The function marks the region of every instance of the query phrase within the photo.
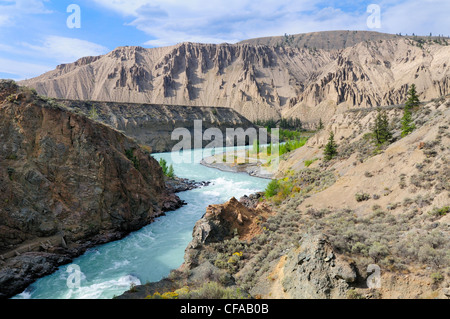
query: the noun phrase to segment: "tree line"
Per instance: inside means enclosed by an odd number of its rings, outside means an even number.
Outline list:
[[[377,115],[371,132],[373,139],[377,146],[380,146],[391,143],[393,135],[391,123],[389,121],[386,110],[379,108],[377,111]],[[416,112],[420,105],[420,101],[414,84],[412,84],[408,92],[408,97],[404,107],[403,114],[401,121],[401,136],[402,138],[414,131],[415,125],[412,117],[415,110]],[[324,160],[329,161],[338,155],[338,146],[334,139],[334,133],[330,132],[328,143],[326,145],[324,151]]]

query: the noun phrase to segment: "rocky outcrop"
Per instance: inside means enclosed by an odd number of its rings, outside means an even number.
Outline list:
[[[70,111],[62,106],[41,98],[30,90],[18,88],[13,82],[1,81],[0,86],[0,96],[4,98],[0,103],[0,285],[0,296],[4,297],[20,292],[34,279],[52,270],[51,266],[40,267],[35,263],[49,263],[55,266],[83,252],[87,247],[119,238],[148,224],[165,212],[179,207],[184,203],[166,187],[161,167],[155,160],[134,141],[118,131]],[[27,276],[22,276],[22,269],[32,269]],[[46,255],[42,253],[61,256]]]
[[[207,44],[183,43],[170,47],[146,49],[139,47],[122,47],[98,58],[87,58],[64,66],[33,79],[20,83],[33,87],[41,94],[56,98],[196,106],[220,106],[232,108],[250,120],[286,117],[297,117],[304,121],[306,127],[316,124],[320,118],[325,122],[338,112],[349,108],[379,106],[404,103],[409,85],[415,83],[422,100],[430,100],[449,93],[450,68],[448,61],[450,46],[429,41],[422,45],[413,39],[371,32],[345,32],[340,31],[297,37],[299,45],[277,45],[269,41],[217,45]]]
[[[0,281],[1,285],[0,298],[7,298],[21,292],[27,286],[38,278],[49,275],[55,271],[59,265],[70,263],[71,259],[68,255],[64,255],[44,252],[30,252],[11,258],[1,266],[0,275]]]
[[[248,245],[245,249],[249,251],[249,246],[258,244],[253,240],[261,234],[262,224],[272,213],[270,208],[260,202],[261,194],[248,195],[238,200],[233,198],[225,204],[208,206],[206,214],[196,223],[193,232],[193,239],[186,249],[183,265],[177,270],[171,272],[168,279],[138,287],[125,293],[120,299],[143,298],[156,291],[165,292],[179,289],[183,286],[196,287],[210,281],[215,281],[232,286],[239,286],[243,275],[223,268],[219,261],[221,254],[225,254],[227,243],[244,243]],[[305,232],[297,248],[290,249],[288,253],[280,258],[280,267],[276,266],[268,267],[269,272],[260,278],[256,279],[250,291],[253,297],[283,294],[287,298],[302,299],[315,299],[346,298],[348,290],[360,279],[355,265],[336,253],[327,239],[324,235],[311,235]],[[247,253],[245,259],[241,261],[241,269],[260,267],[261,260],[259,255],[253,256]],[[268,285],[266,277],[277,277],[276,281],[272,281]],[[226,256],[227,264],[234,262]]]
[[[283,284],[284,292],[290,295],[291,298],[298,299],[343,299],[347,297],[347,292],[349,288],[349,284],[355,283],[358,277],[355,266],[347,262],[341,257],[335,254],[329,241],[321,235],[311,236],[307,235],[302,238],[300,244],[300,248],[292,251],[288,254],[286,263],[283,270],[284,278],[281,280]]]
[[[215,255],[219,252],[213,247],[236,236],[245,241],[249,240],[260,233],[259,223],[267,218],[269,211],[267,207],[258,205],[258,200],[262,194],[255,194],[250,196],[245,196],[238,201],[235,197],[221,205],[210,205],[205,214],[196,224],[193,230],[193,238],[186,249],[183,265],[178,269],[172,271],[168,277],[156,282],[138,286],[118,297],[118,299],[141,299],[156,292],[162,293],[176,290],[188,286],[191,290],[208,282],[220,282],[220,285],[237,287],[234,276],[225,269],[218,267],[215,262]]]
[[[194,148],[198,147],[194,139],[196,135],[195,126],[195,120],[202,121],[200,130],[202,134],[210,128],[219,129],[225,137],[227,128],[231,129],[236,128],[241,128],[245,130],[256,127],[250,121],[235,111],[229,108],[217,107],[201,107],[166,105],[105,102],[62,100],[58,100],[58,102],[75,111],[78,111],[114,128],[123,132],[128,136],[135,138],[139,143],[150,148],[151,152],[169,152],[180,141],[177,136],[172,139],[172,133],[177,129],[189,130],[191,146]],[[200,136],[202,142],[200,146],[205,147],[212,141],[204,139]]]
[[[261,213],[256,210],[248,207],[235,198],[231,198],[227,203],[220,205],[212,205],[208,207],[205,214],[196,224],[193,231],[193,238],[191,242],[188,246],[187,250],[200,248],[204,245],[220,242],[232,238],[237,234],[242,239],[246,239],[253,236],[258,232],[260,228],[257,224],[257,217]]]
[[[199,182],[183,178],[182,178],[174,177],[176,178],[167,179],[166,184],[166,186],[171,192],[176,193],[187,191],[207,186],[211,184],[211,182],[205,181]]]

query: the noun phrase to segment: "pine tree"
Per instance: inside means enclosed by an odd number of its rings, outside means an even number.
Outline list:
[[[416,90],[415,84],[412,84],[410,89],[408,92],[408,98],[405,104],[405,109],[413,110],[414,109],[420,106],[420,101],[418,96]]]
[[[386,111],[382,111],[381,109],[378,109],[378,113],[376,119],[375,118],[375,123],[373,131],[373,134],[378,145],[380,145],[384,143],[389,141],[392,137],[392,134],[389,126],[390,126],[388,118]]]
[[[401,136],[404,137],[411,133],[415,128],[415,125],[412,120],[412,115],[411,111],[405,108],[404,113],[401,124],[402,124],[402,131]]]
[[[411,133],[415,128],[415,124],[413,123],[412,116],[412,112],[415,108],[419,107],[420,103],[418,96],[416,92],[416,89],[414,84],[413,83],[408,93],[408,99],[406,103],[405,102],[404,114],[401,123],[401,127],[402,131],[401,136],[404,137]]]
[[[321,118],[320,118],[318,126],[318,129],[321,130],[325,127],[324,126]]]
[[[161,158],[159,161],[159,163],[162,169],[163,173],[163,174],[167,176],[168,170],[169,169],[167,165],[167,161],[165,159]]]
[[[167,177],[172,178],[176,177],[175,176],[173,165],[171,164],[168,169],[167,176]]]
[[[338,154],[337,149],[338,146],[334,140],[334,133],[332,132],[330,132],[330,136],[327,144],[325,147],[324,154],[325,158],[324,156],[325,161],[329,161],[333,158]]]

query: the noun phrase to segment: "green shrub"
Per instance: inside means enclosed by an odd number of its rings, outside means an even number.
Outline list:
[[[92,106],[89,112],[88,117],[92,120],[96,121],[98,118],[99,117],[97,109],[95,106]]]
[[[437,284],[443,281],[444,280],[444,276],[440,273],[438,272],[434,272],[436,273],[432,273],[430,276],[432,280],[433,284]]]
[[[360,202],[369,200],[371,198],[370,194],[364,193],[357,193],[356,195],[355,193],[355,198],[357,202]]]
[[[310,160],[306,160],[304,164],[305,164],[305,167],[308,167],[316,161],[319,159],[317,158]]]
[[[167,174],[167,177],[172,178],[174,178],[175,177],[173,165],[171,164],[169,167]]]
[[[370,248],[369,249],[368,253],[371,258],[376,262],[389,255],[389,248],[384,244],[382,244],[378,242],[374,242]]]
[[[168,165],[166,160],[162,158],[159,161],[159,163],[163,171],[163,174],[168,177],[170,178],[174,178],[175,177],[173,165],[171,164],[170,166]]]
[[[224,287],[220,284],[216,282],[209,282],[204,284],[201,288],[191,291],[191,298],[194,299],[216,299],[214,300],[221,299],[245,299],[249,298],[248,294],[244,293],[240,288]]]
[[[278,193],[279,187],[278,181],[276,180],[272,180],[267,186],[265,192],[265,194],[266,198],[270,198],[274,196]]]
[[[347,299],[364,299],[364,297],[354,289],[351,289],[347,291]]]
[[[435,207],[432,210],[429,214],[435,217],[439,217],[444,216],[448,213],[450,212],[450,206],[445,206],[441,208],[440,209]]]
[[[12,94],[10,95],[6,98],[7,102],[10,102],[11,103],[16,101],[17,96],[16,94]]]
[[[285,154],[302,147],[307,143],[308,139],[309,138],[301,138],[297,140],[289,140],[283,144],[280,144],[279,149],[279,154],[280,156]]]

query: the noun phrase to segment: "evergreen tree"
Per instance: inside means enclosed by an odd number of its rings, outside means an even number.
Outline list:
[[[414,84],[413,83],[408,93],[408,99],[406,103],[405,102],[404,114],[401,123],[401,127],[402,131],[401,136],[404,137],[411,133],[415,128],[415,124],[413,123],[412,116],[412,110],[418,107],[419,107],[420,103],[417,93],[416,94],[416,89]]]
[[[163,174],[167,176],[168,170],[169,169],[167,165],[167,161],[165,159],[161,158],[159,161],[159,163],[163,171]]]
[[[334,140],[334,133],[332,132],[330,132],[330,136],[327,144],[325,147],[324,154],[325,158],[324,156],[325,161],[329,161],[333,158],[338,154],[337,149],[338,146]]]
[[[389,123],[389,122],[386,111],[382,111],[381,109],[378,109],[377,118],[376,116],[373,132],[374,138],[375,136],[376,143],[380,145],[384,143],[389,141],[392,137],[392,134],[390,130]]]
[[[173,165],[171,164],[168,169],[167,176],[167,177],[172,178],[176,177],[175,176]]]
[[[321,130],[325,127],[324,126],[321,117],[319,121],[319,125],[318,129]]]
[[[415,84],[412,84],[410,89],[408,92],[408,98],[405,104],[405,109],[413,110],[414,109],[420,106],[420,103],[419,98],[417,94]]]
[[[401,124],[403,125],[401,127],[402,131],[401,136],[404,137],[411,133],[415,128],[415,125],[412,120],[412,112],[409,110],[405,108],[404,113]]]

